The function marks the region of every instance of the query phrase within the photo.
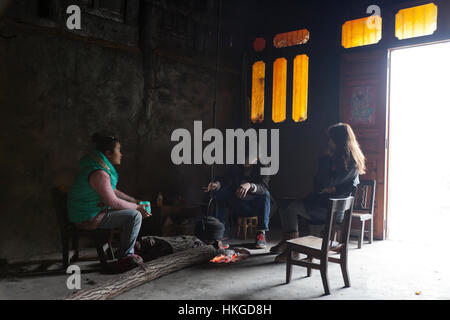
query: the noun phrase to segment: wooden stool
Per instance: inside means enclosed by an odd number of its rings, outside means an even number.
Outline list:
[[[256,229],[258,224],[258,219],[255,215],[255,217],[243,217],[239,216],[238,219],[237,234],[237,238],[239,238],[241,227],[243,230],[244,236],[244,240],[246,240],[247,236],[247,229],[250,228],[250,231],[254,230],[256,233]]]

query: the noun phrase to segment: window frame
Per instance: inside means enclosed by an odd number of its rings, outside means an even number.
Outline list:
[[[306,54],[309,59],[309,66],[308,79],[310,79],[310,75],[312,71],[311,66],[314,59],[312,53],[311,37],[313,37],[313,32],[310,28],[306,27],[295,28],[296,30],[307,29],[310,33],[310,40],[305,44],[279,48],[274,47],[273,40],[276,35],[284,32],[280,30],[270,33],[265,36],[259,35],[252,37],[250,44],[250,48],[248,58],[248,74],[246,88],[247,88],[248,96],[246,107],[246,117],[245,122],[247,127],[284,128],[293,128],[302,126],[309,120],[311,96],[311,82],[308,80],[307,97],[308,95],[307,106],[307,120],[296,123],[293,119],[293,88],[294,60],[296,56]],[[277,58],[285,58],[287,61],[287,67],[286,120],[279,123],[273,122],[273,64]],[[264,115],[264,120],[260,123],[253,123],[251,120],[251,101],[252,65],[258,61],[263,61],[266,65],[265,92]],[[255,52],[252,46],[254,39],[262,37],[266,40],[267,46],[263,52]]]

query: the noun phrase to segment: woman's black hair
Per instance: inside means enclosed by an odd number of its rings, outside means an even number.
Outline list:
[[[119,144],[119,140],[116,136],[110,135],[110,136],[99,134],[101,133],[96,133],[92,136],[92,140],[95,144],[97,150],[105,154],[107,150],[108,151],[113,152],[116,146],[118,142]]]
[[[337,161],[337,164],[343,164],[345,169],[348,170],[349,166],[357,165],[356,166],[358,170],[361,175],[365,174],[366,170],[365,163],[366,159],[361,149],[353,130],[349,124],[343,123],[338,123],[338,124],[331,126],[328,131],[329,136],[336,146],[334,154],[334,160]]]
[[[333,141],[336,147],[334,151],[334,160],[338,162],[339,164],[343,165],[347,171],[348,164],[352,159],[348,145],[348,138],[349,140],[347,129],[342,123],[338,123],[338,124],[331,126],[328,131],[329,138]]]

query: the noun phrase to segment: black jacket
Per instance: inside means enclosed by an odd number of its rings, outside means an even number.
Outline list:
[[[343,163],[337,165],[330,156],[323,156],[319,159],[318,172],[315,178],[314,192],[317,193],[321,192],[325,188],[335,187],[336,189],[335,197],[347,197],[354,194],[359,183],[359,177],[358,170],[354,162],[349,163],[347,168],[345,168]]]
[[[256,192],[252,193],[255,194],[261,195],[269,190],[269,186],[270,176],[266,175],[261,175],[261,171],[262,165],[258,164],[250,166],[247,171],[243,165],[235,165],[228,168],[224,176],[217,180],[221,183],[221,188],[228,187],[232,189],[233,191],[238,189],[238,187],[244,183],[252,183],[256,185]]]
[[[326,217],[330,198],[345,198],[354,195],[359,182],[359,174],[355,163],[350,163],[346,169],[343,164],[336,164],[330,156],[324,156],[319,159],[318,168],[318,172],[315,178],[314,191],[304,199],[305,208],[316,223],[322,223]],[[332,194],[321,193],[322,189],[334,187],[336,188],[336,192]]]

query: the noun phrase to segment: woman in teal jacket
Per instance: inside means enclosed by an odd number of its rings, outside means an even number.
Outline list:
[[[119,259],[116,263],[119,270],[127,269],[143,262],[142,258],[134,253],[134,248],[140,229],[142,220],[152,215],[141,205],[139,201],[127,195],[116,188],[118,181],[118,174],[114,166],[120,165],[122,156],[120,149],[121,145],[117,138],[95,134],[93,138],[96,148],[80,160],[79,171],[68,195],[68,213],[70,222],[74,223],[78,228],[86,230],[105,229],[121,229]]]

